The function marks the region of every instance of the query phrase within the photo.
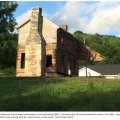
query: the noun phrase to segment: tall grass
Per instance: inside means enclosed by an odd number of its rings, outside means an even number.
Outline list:
[[[91,78],[86,79],[82,78],[73,78],[67,77],[65,78],[0,78],[0,111],[119,111],[120,109],[120,80],[95,79]]]

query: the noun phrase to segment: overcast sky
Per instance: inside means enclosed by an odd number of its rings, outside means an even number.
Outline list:
[[[67,24],[69,32],[73,33],[74,32],[77,30],[84,31],[82,32],[93,34],[97,33],[100,34],[104,34],[120,36],[120,1],[110,2],[105,1],[93,2],[88,1],[90,2],[83,1],[85,2],[79,1],[75,2],[71,1],[67,1],[67,2],[62,1],[58,2],[59,1],[49,2],[41,2],[43,1],[33,2],[25,2],[21,1],[23,2],[18,2],[19,5],[14,15],[19,25],[29,18],[29,11],[31,7],[41,7],[43,11],[43,15],[53,22],[58,25]]]

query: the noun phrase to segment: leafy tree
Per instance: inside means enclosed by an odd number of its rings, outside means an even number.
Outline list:
[[[118,37],[109,35],[108,37],[108,35],[104,35],[94,34],[94,35],[82,33],[83,32],[79,31],[81,32],[78,31],[74,32],[74,36],[79,40],[83,42],[84,37],[86,40],[86,45],[95,50],[99,53],[105,57],[105,61],[100,62],[96,62],[92,63],[90,61],[90,64],[119,64],[120,62],[120,38]]]
[[[15,20],[13,16],[13,13],[16,9],[18,5],[17,2],[11,2],[5,1],[1,1],[0,4],[0,29],[1,27],[0,31],[0,35],[3,35],[7,33],[8,35],[9,33],[14,31],[14,28],[16,24]]]
[[[16,24],[15,20],[13,16],[13,13],[16,9],[18,5],[17,2],[4,1],[0,1],[0,68],[2,68],[10,66],[15,66],[16,54],[17,38],[17,34],[14,33],[14,29]]]

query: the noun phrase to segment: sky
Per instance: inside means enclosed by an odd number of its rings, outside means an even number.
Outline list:
[[[85,33],[94,34],[99,33],[97,34],[107,35],[111,35],[120,36],[120,1],[96,1],[92,2],[92,1],[51,1],[21,1],[23,2],[18,1],[18,7],[14,13],[14,16],[19,26],[21,24],[30,17],[30,8],[35,7],[41,7],[42,9],[42,15],[44,16],[59,26],[60,25],[68,25],[68,30],[71,34],[72,33],[79,30]]]

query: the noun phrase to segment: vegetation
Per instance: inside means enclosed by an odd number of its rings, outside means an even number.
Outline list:
[[[17,34],[14,33],[14,29],[16,24],[15,20],[13,16],[13,13],[16,9],[18,5],[17,2],[4,1],[0,1],[0,69],[11,67],[15,67],[16,62],[16,58],[17,44]]]
[[[15,76],[16,55],[17,49],[17,40],[18,35],[14,33],[14,29],[16,24],[13,14],[16,9],[18,5],[16,2],[4,1],[0,1],[0,76],[2,76],[0,79],[0,111],[120,111],[120,80],[113,80],[86,78],[58,78],[20,78],[10,77],[11,76]],[[77,39],[82,40],[86,37],[86,45],[94,49],[101,54],[107,59],[100,64],[105,64],[109,63],[114,64],[120,63],[120,38],[113,36],[102,35],[96,34],[94,35],[86,34],[80,31],[75,31],[74,35]],[[9,77],[4,77],[8,75]]]
[[[95,63],[95,62],[91,64],[119,64],[120,62],[120,38],[115,36],[107,35],[103,35],[95,34],[93,35],[84,33],[80,31],[76,31],[75,33],[74,31],[74,36],[79,40],[83,42],[84,42],[84,38],[85,40],[86,45],[95,50],[99,53],[105,57],[105,61],[99,62],[100,63]]]
[[[120,80],[110,80],[99,78],[71,78],[67,77],[65,78],[0,78],[0,111],[119,111],[120,109]]]
[[[16,76],[15,72],[16,74],[15,69],[14,67],[11,67],[9,68],[0,69],[0,77],[13,77],[14,76],[15,77]]]

